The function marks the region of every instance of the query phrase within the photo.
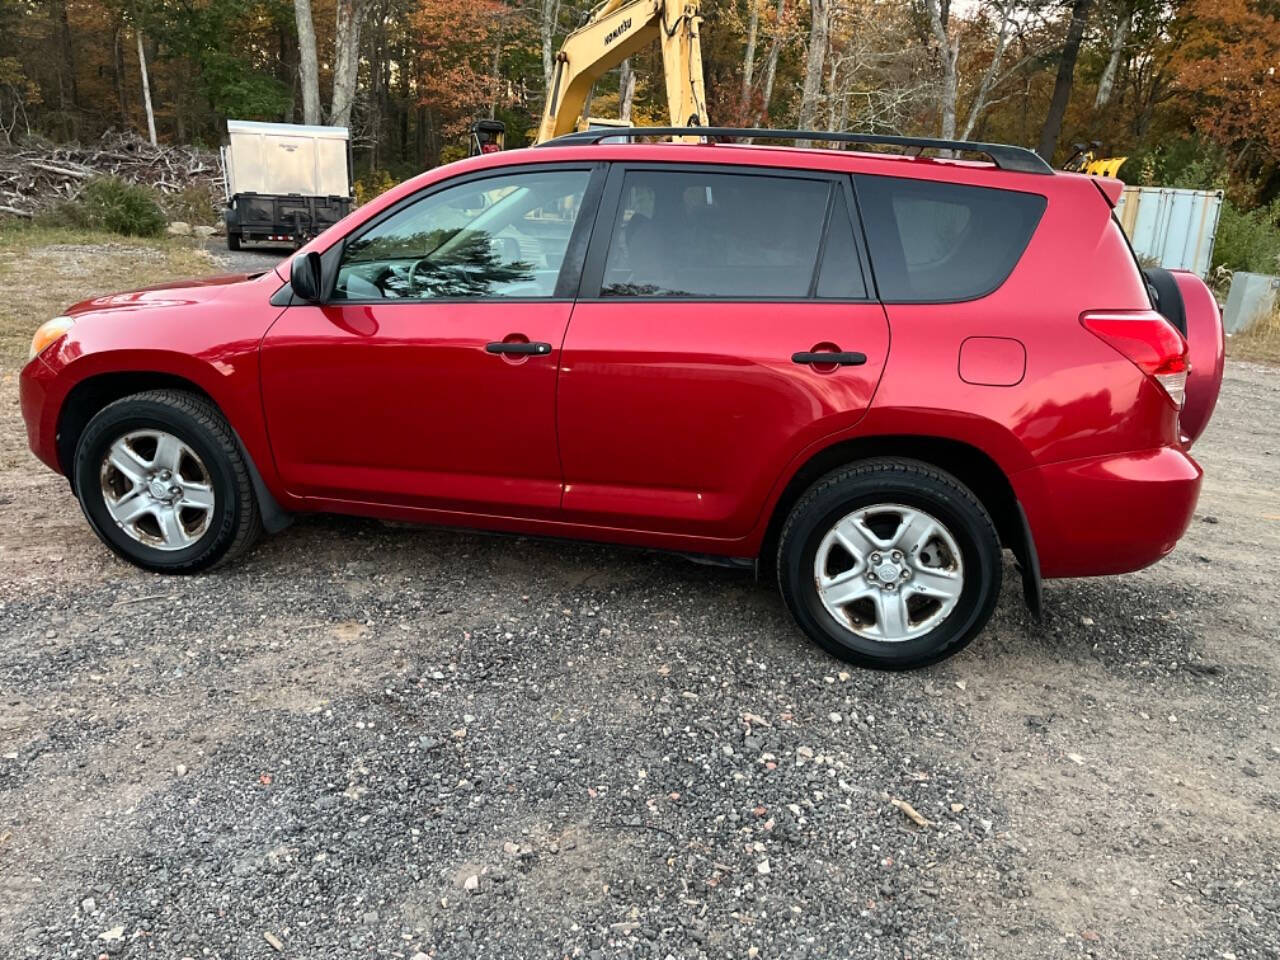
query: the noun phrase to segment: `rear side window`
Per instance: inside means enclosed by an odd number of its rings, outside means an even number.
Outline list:
[[[941,302],[974,299],[993,292],[1006,280],[1026,248],[1047,204],[1044,196],[989,188],[859,174],[855,179],[874,271],[882,300],[893,302]]]
[[[829,181],[782,177],[679,171],[627,171],[604,269],[601,295],[608,297],[658,297],[808,298],[814,275],[830,190]]]

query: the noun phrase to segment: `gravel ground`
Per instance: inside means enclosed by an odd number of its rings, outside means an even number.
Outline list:
[[[1179,550],[1157,567],[1129,577],[1049,583],[1045,623],[1029,619],[1011,576],[993,623],[959,658],[908,676],[848,670],[797,635],[773,590],[743,574],[647,552],[465,534],[336,518],[308,518],[260,545],[245,564],[207,576],[167,579],[124,566],[93,539],[63,482],[24,456],[10,368],[0,427],[0,811],[0,957],[653,958],[748,957],[1261,958],[1280,954],[1280,741],[1275,692],[1280,670],[1273,574],[1280,555],[1280,393],[1275,369],[1231,362],[1217,418],[1196,451],[1208,472],[1200,510]]]
[[[221,265],[222,269],[231,272],[257,273],[272,268],[282,259],[289,256],[294,251],[291,246],[275,244],[271,245],[259,244],[243,247],[240,251],[232,252],[227,249],[225,236],[216,235],[200,241],[200,245]]]

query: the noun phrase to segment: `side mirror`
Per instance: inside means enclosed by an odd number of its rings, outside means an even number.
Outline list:
[[[322,268],[320,255],[314,251],[296,256],[291,263],[290,281],[293,292],[299,299],[310,302],[318,302],[322,297]]]

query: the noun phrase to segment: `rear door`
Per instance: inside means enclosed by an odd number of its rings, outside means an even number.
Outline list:
[[[869,405],[888,351],[887,321],[871,287],[847,177],[739,167],[616,164],[611,171],[584,270],[583,286],[565,339],[558,390],[557,423],[565,483],[563,505],[566,521],[729,539],[747,535],[786,465],[811,442],[857,423]]]

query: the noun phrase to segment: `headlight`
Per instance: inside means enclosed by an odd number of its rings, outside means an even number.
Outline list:
[[[73,318],[66,316],[58,316],[44,323],[38,328],[33,337],[29,355],[29,359],[33,359],[67,333],[71,329],[75,322]]]

